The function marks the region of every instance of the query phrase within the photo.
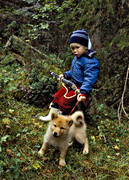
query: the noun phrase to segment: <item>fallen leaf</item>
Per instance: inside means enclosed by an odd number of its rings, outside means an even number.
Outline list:
[[[116,144],[114,147],[115,150],[119,150],[120,149]]]
[[[6,149],[7,154],[10,156],[12,155],[12,150],[10,149]]]

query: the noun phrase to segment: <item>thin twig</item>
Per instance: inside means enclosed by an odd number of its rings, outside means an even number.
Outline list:
[[[125,110],[124,105],[124,97],[126,89],[128,77],[129,71],[129,67],[128,65],[126,76],[124,87],[124,89],[122,95],[121,100],[119,104],[118,111],[118,115],[119,125],[120,127],[120,122],[122,113],[122,109],[124,113],[127,118],[129,119],[129,117]]]

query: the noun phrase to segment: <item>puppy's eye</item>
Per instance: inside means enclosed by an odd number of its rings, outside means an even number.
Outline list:
[[[62,127],[59,129],[63,130],[66,128]]]
[[[54,124],[54,127],[56,127],[56,124]]]

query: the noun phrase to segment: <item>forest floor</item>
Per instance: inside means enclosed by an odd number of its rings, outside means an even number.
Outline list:
[[[127,180],[129,178],[128,165],[128,142],[129,138],[128,129],[128,123],[126,119],[121,122],[121,126],[119,127],[116,113],[110,109],[101,105],[97,109],[97,116],[92,115],[92,120],[87,123],[88,127],[88,135],[90,151],[88,155],[83,155],[82,152],[83,147],[76,143],[68,150],[66,158],[67,167],[59,167],[58,163],[59,157],[59,152],[53,147],[50,148],[44,157],[39,157],[37,153],[41,146],[43,141],[43,137],[45,133],[48,123],[45,123],[38,120],[40,114],[45,114],[48,110],[43,109],[35,107],[23,102],[20,102],[13,98],[7,96],[7,98],[2,105],[1,101],[1,114],[0,133],[1,137],[0,144],[0,176],[2,180],[23,179],[33,180],[48,179],[70,179],[74,180],[93,179]]]

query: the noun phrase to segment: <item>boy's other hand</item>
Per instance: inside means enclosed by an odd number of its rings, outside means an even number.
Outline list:
[[[78,94],[77,99],[80,103],[80,101],[85,101],[86,99],[86,95],[84,94],[80,94],[82,93]]]

